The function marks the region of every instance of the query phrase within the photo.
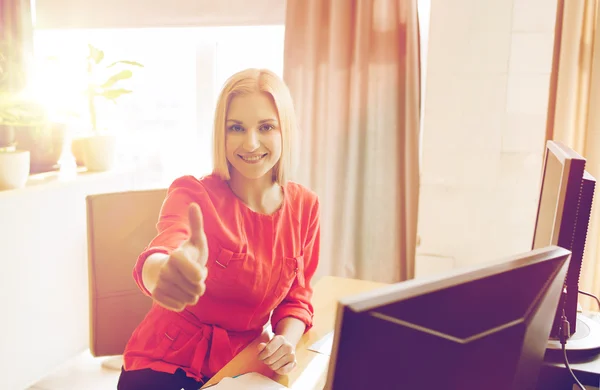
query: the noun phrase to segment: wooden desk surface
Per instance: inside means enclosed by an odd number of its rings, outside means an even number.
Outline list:
[[[334,329],[338,300],[342,297],[376,289],[387,285],[382,283],[326,276],[322,278],[316,283],[313,294],[314,320],[312,329],[303,336],[296,349],[298,367],[291,374],[284,376],[278,375],[257,359],[257,345],[261,342],[268,340],[270,336],[267,331],[238,354],[202,388],[218,383],[221,379],[249,372],[258,372],[273,379],[287,387],[294,389],[321,389],[325,386],[327,368],[329,363],[329,357],[325,355],[308,350],[311,345],[325,336]]]

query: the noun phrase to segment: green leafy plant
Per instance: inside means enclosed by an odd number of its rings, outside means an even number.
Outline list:
[[[103,70],[110,69],[119,65],[123,65],[129,67],[143,67],[143,65],[137,62],[124,60],[116,61],[107,66],[103,67],[104,52],[88,43],[89,52],[87,57],[88,87],[86,91],[89,112],[92,129],[96,132],[98,131],[96,103],[96,98],[104,98],[116,104],[116,100],[121,96],[127,94],[132,93],[132,91],[124,88],[119,88],[117,85],[120,81],[131,78],[134,73],[129,69],[123,69],[113,74],[100,83],[97,82],[98,74],[102,67]]]
[[[4,148],[13,146],[14,142],[14,128],[26,126],[43,128],[47,121],[47,114],[43,106],[34,100],[27,97],[15,85],[20,87],[24,85],[24,75],[19,66],[13,60],[15,52],[10,50],[10,46],[5,43],[0,43],[0,147]]]
[[[46,112],[40,104],[34,101],[16,96],[12,96],[7,94],[8,95],[0,96],[0,125],[7,126],[36,126],[45,124],[47,120]]]

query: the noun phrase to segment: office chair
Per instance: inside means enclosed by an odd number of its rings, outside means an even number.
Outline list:
[[[160,209],[166,194],[166,189],[122,192],[91,195],[86,198],[87,218],[90,334],[90,352],[95,357],[108,357],[101,365],[106,368],[120,370],[123,363],[122,356],[126,344],[136,326],[140,323],[151,307],[152,300],[143,294],[133,280],[132,273],[136,259],[156,234],[156,225]]]

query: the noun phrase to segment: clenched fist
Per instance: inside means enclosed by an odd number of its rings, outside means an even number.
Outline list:
[[[192,203],[188,210],[190,230],[190,237],[171,253],[159,268],[154,288],[151,292],[153,299],[160,305],[168,309],[179,312],[189,305],[195,305],[200,297],[204,294],[206,288],[205,281],[207,274],[206,264],[208,256],[208,248],[206,236],[204,232],[202,214],[198,204]]]
[[[285,375],[291,372],[297,365],[295,352],[295,348],[283,335],[276,335],[267,343],[260,343],[258,346],[258,353],[259,351],[258,359],[270,367],[272,370],[281,375]]]

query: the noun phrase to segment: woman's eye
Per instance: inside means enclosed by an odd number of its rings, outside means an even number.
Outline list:
[[[243,128],[239,125],[231,125],[229,129],[234,132],[239,132],[243,131]]]
[[[266,132],[270,131],[274,129],[274,126],[269,124],[265,124],[267,125],[263,125],[261,128],[262,131]]]

